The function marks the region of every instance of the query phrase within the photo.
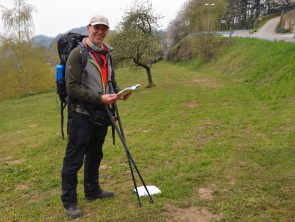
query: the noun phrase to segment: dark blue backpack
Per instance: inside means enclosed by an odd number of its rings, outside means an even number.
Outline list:
[[[61,127],[61,136],[64,140],[64,133],[63,129],[64,121],[64,116],[63,112],[68,103],[68,94],[66,89],[65,72],[65,68],[67,60],[71,51],[78,46],[79,46],[82,53],[81,52],[82,65],[82,69],[84,69],[86,65],[88,57],[88,53],[87,48],[83,47],[82,40],[88,36],[76,33],[72,33],[70,32],[60,37],[57,43],[57,48],[60,60],[60,65],[59,63],[56,67],[56,83],[57,93],[60,99]]]

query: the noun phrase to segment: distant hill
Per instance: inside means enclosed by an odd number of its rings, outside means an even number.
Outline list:
[[[55,37],[50,37],[43,35],[37,35],[33,37],[33,44],[36,46],[42,46],[48,49],[55,43],[56,43],[61,36],[66,33],[71,32],[79,33],[81,34],[88,35],[87,31],[85,26],[81,26],[83,27],[74,28],[64,33],[61,33],[59,34]],[[159,30],[158,33],[161,38],[164,38],[165,34],[165,31],[163,30]],[[117,31],[110,30],[110,32],[109,34],[111,35]]]
[[[32,40],[33,40],[33,44],[36,46],[42,46],[48,49],[52,46],[52,44],[56,43],[60,37],[64,34],[68,32],[73,32],[82,34],[87,35],[86,27],[84,25],[83,27],[75,28],[72,29],[64,33],[61,33],[59,34],[55,37],[50,37],[43,35],[38,35],[34,36]]]
[[[87,31],[85,26],[81,26],[83,27],[75,28],[74,28],[67,32],[73,32],[82,34],[87,35],[88,35]]]
[[[53,38],[54,39],[53,37],[49,37],[44,35],[36,35],[38,36],[34,36],[33,39],[33,44],[37,46],[41,46],[39,45],[43,46],[48,49],[48,47],[49,49],[52,43]]]

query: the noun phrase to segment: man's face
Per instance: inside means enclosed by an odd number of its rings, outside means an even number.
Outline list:
[[[107,26],[98,24],[100,25],[93,25],[95,26],[89,25],[87,27],[87,31],[89,35],[89,38],[93,44],[94,43],[96,46],[100,46],[100,45],[108,33],[108,29],[109,30]]]

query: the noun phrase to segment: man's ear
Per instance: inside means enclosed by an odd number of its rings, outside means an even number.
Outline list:
[[[86,26],[86,29],[89,34],[90,32],[91,24],[90,26],[90,24]]]

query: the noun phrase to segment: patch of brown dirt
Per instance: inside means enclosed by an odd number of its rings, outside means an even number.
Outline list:
[[[199,104],[195,102],[192,102],[185,104],[184,107],[187,108],[191,109],[199,107]]]
[[[18,190],[25,190],[29,188],[30,187],[26,184],[17,184],[15,189]]]
[[[28,126],[30,128],[34,128],[38,126],[37,124],[33,124]]]
[[[193,206],[186,208],[177,208],[173,206],[168,206],[169,218],[170,219],[166,221],[171,221],[178,222],[182,221],[189,222],[209,222],[213,220],[219,220],[221,219],[220,215],[218,215],[211,213],[208,209],[200,207],[194,206]]]
[[[215,190],[214,190],[210,188],[200,188],[198,191],[198,193],[201,199],[207,200],[211,200],[213,199]]]
[[[221,83],[214,79],[205,78],[201,78],[199,79],[194,79],[190,81],[185,81],[184,84],[196,84],[204,87],[213,88],[220,88],[224,86]]]
[[[43,195],[39,194],[35,194],[31,196],[30,202],[35,203],[39,202],[45,197]]]
[[[18,159],[16,160],[9,160],[5,162],[9,165],[17,165],[22,163],[26,160],[22,159]]]
[[[52,190],[51,190],[47,192],[39,191],[34,191],[29,193],[31,194],[27,197],[29,201],[33,203],[37,203],[41,201],[45,198],[48,197],[52,197],[57,198],[55,197],[60,195],[60,190],[58,189],[54,189]]]
[[[185,142],[185,141],[180,140],[178,141],[173,142],[172,147],[173,148],[181,148]]]
[[[101,169],[105,170],[110,169],[113,167],[106,165],[101,165],[100,168]]]

